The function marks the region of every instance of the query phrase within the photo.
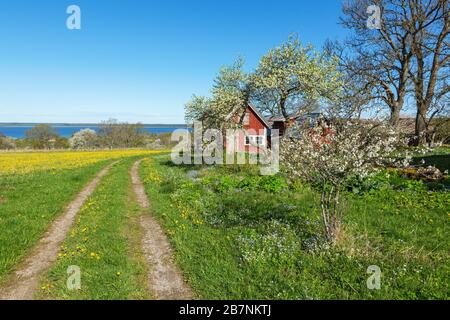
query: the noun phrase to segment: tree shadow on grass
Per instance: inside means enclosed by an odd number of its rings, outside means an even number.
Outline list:
[[[412,164],[417,165],[419,165],[422,159],[425,161],[425,164],[421,166],[434,166],[443,172],[446,170],[450,170],[450,154],[445,154],[447,155],[436,155],[420,157],[414,157],[412,161]]]
[[[194,170],[199,170],[206,167],[205,165],[193,164],[183,164],[185,163],[180,164],[176,164],[174,163],[170,160],[165,160],[160,163],[160,164],[167,167],[172,168],[177,168],[182,170],[186,172]]]
[[[311,233],[315,228],[311,213],[314,208],[314,202],[306,199],[300,202],[289,195],[271,194],[264,192],[244,192],[240,191],[221,195],[217,200],[209,205],[203,214],[208,223],[214,226],[227,228],[231,228],[239,226],[256,228],[271,220],[276,220],[283,223],[287,223],[302,233]]]

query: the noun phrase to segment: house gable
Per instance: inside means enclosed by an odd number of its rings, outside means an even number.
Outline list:
[[[255,107],[249,104],[243,113],[237,114],[237,111],[234,112],[234,116],[231,118],[237,123],[242,123],[242,130],[236,135],[237,147],[237,151],[243,151],[252,153],[260,151],[258,147],[254,144],[260,144],[266,146],[268,145],[268,137],[267,137],[270,126],[261,114],[257,111]]]
[[[246,129],[262,130],[270,128],[270,126],[266,121],[258,112],[253,106],[249,105],[245,111],[244,116],[243,123],[243,128]]]

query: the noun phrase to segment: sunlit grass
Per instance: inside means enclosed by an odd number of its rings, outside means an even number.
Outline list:
[[[250,170],[228,167],[174,166],[167,159],[144,161],[140,172],[151,200],[153,211],[165,229],[175,249],[176,259],[198,295],[205,299],[448,299],[450,290],[450,240],[448,208],[450,197],[449,192],[430,192],[424,189],[378,189],[362,194],[344,193],[341,206],[345,209],[344,227],[335,246],[325,243],[319,211],[320,195],[307,185],[300,185],[280,191],[268,192],[264,187],[277,186],[277,178],[269,185],[251,184],[256,173]],[[367,289],[368,269],[371,265],[380,266],[382,274],[380,291]],[[190,170],[197,170],[197,176],[191,179]]]
[[[153,155],[162,151],[142,150],[112,150],[114,151],[50,152],[14,152],[0,153],[0,282],[4,281],[6,277],[25,257],[58,215],[62,214],[66,206],[76,195],[104,166],[115,160],[133,158],[137,156]],[[114,191],[109,195],[114,198]]]
[[[47,229],[53,220],[62,213],[66,205],[98,172],[107,162],[103,161],[80,168],[69,169],[52,172],[37,172],[20,175],[14,175],[0,176],[0,283],[14,266],[20,262]]]

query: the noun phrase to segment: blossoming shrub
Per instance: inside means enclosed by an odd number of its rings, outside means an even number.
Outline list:
[[[96,131],[95,131],[91,129],[83,129],[79,131],[73,134],[73,135],[69,140],[69,144],[71,148],[71,149],[80,150],[85,150],[92,149],[100,147],[100,141]]]
[[[283,138],[281,144],[281,159],[288,177],[293,180],[301,180],[310,183],[318,188],[321,192],[321,200],[322,218],[326,237],[329,241],[334,242],[341,228],[342,212],[339,207],[339,199],[342,188],[348,184],[350,178],[362,179],[375,173],[387,165],[399,162],[395,157],[395,153],[401,141],[397,132],[385,125],[348,121],[350,122],[338,122],[330,127],[326,125],[317,126],[313,128],[299,127]]]

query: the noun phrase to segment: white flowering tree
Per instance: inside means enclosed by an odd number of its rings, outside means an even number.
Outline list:
[[[365,178],[390,164],[394,165],[405,164],[406,160],[397,160],[394,155],[397,148],[401,142],[397,133],[392,129],[382,123],[360,122],[352,122],[348,121],[329,126],[323,123],[319,126],[313,128],[299,127],[292,130],[289,135],[283,137],[281,144],[281,157],[282,163],[290,178],[294,180],[298,179],[312,184],[321,190],[321,209],[325,235],[328,241],[335,242],[341,228],[343,213],[339,206],[340,193],[350,178]]]
[[[249,79],[249,75],[243,70],[244,61],[239,59],[232,65],[221,68],[218,75],[215,79],[211,92],[213,96],[209,97],[198,96],[194,95],[192,99],[184,106],[186,111],[185,118],[188,123],[195,121],[201,121],[205,129],[213,128],[214,129],[220,129],[235,128],[240,125],[230,120],[230,114],[236,113],[245,111],[251,95],[251,83]]]
[[[192,140],[186,139],[187,144],[182,148],[186,149],[191,148],[194,152],[194,161],[200,162],[202,158],[201,155],[204,152],[211,155],[214,154],[216,157],[211,156],[210,161],[216,161],[220,162],[223,156],[222,152],[226,136],[227,130],[239,130],[242,126],[243,115],[249,103],[252,90],[252,85],[249,74],[243,70],[244,61],[239,59],[232,65],[221,68],[218,75],[214,80],[214,84],[211,90],[211,97],[195,96],[185,105],[185,118],[187,123],[194,124],[194,130]],[[240,121],[235,121],[235,119],[240,119]]]
[[[69,140],[70,147],[73,149],[90,149],[94,148],[98,146],[98,136],[96,132],[94,130],[90,129],[83,129],[79,131],[73,134],[73,135]]]
[[[316,51],[311,45],[303,46],[297,36],[291,35],[287,42],[271,50],[261,58],[257,68],[251,77],[255,92],[255,99],[260,110],[265,114],[282,116],[286,119],[293,115],[312,111],[316,106],[310,101],[325,100],[334,100],[341,89],[341,76],[337,68],[337,59],[330,55]]]

